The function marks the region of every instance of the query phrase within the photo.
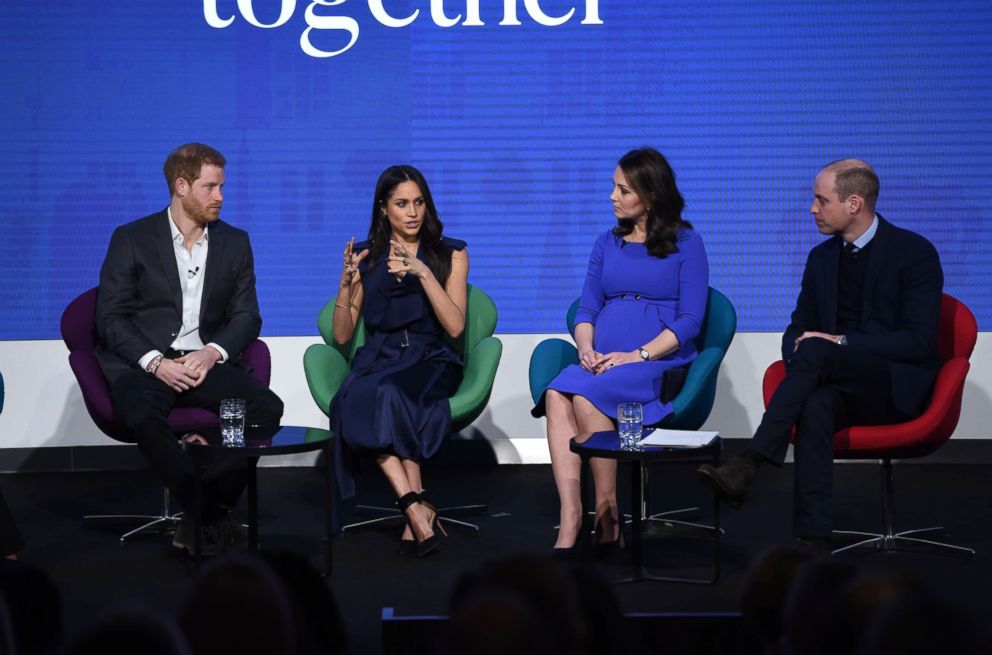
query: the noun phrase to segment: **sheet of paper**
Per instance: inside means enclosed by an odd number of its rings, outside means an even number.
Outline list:
[[[714,437],[718,435],[718,431],[692,431],[657,429],[637,443],[644,446],[687,447],[700,447],[708,444]]]

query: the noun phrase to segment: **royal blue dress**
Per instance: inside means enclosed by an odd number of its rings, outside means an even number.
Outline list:
[[[699,333],[708,299],[708,264],[702,240],[694,231],[684,228],[679,231],[677,241],[678,252],[660,258],[650,255],[643,243],[627,243],[609,231],[599,236],[594,244],[575,324],[586,322],[594,326],[594,349],[600,353],[635,351],[655,338],[667,327],[673,332],[680,347],[662,359],[616,366],[597,376],[578,365],[567,366],[549,384],[547,388],[588,398],[603,414],[615,419],[619,402],[638,402],[642,404],[644,425],[655,425],[672,412],[671,403],[660,401],[663,374],[668,370],[688,365],[697,355],[694,340]],[[544,394],[531,412],[535,417],[544,416]]]
[[[365,344],[356,351],[349,371],[329,407],[330,429],[338,437],[337,477],[343,498],[354,496],[354,482],[350,471],[357,465],[357,452],[388,453],[419,462],[434,455],[450,431],[451,412],[448,400],[456,391],[462,376],[462,359],[448,339],[428,300],[418,277],[408,274],[398,281],[388,270],[388,259],[385,255],[370,266],[367,256],[359,265],[364,294],[362,310],[366,334]],[[465,249],[465,242],[442,236],[444,245],[451,251]],[[355,252],[368,249],[369,242],[354,245]],[[422,248],[416,256],[426,263]]]

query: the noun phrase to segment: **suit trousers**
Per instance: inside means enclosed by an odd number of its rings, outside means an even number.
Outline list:
[[[1,492],[0,495],[0,557],[4,557],[16,553],[24,548],[23,538],[18,530],[13,517]]]
[[[124,374],[116,380],[111,389],[114,411],[132,433],[142,453],[159,473],[181,507],[186,511],[191,511],[195,493],[195,472],[193,462],[167,424],[167,415],[174,407],[196,407],[218,413],[221,399],[240,398],[246,400],[246,424],[279,426],[284,404],[275,394],[244,369],[226,364],[216,364],[199,386],[180,393],[169,388],[164,382],[144,371],[136,370]],[[248,461],[242,458],[235,458],[208,468],[203,477],[202,502],[204,522],[210,522],[221,518],[236,504],[248,481]]]
[[[833,441],[835,431],[853,425],[875,425],[902,422],[910,418],[896,409],[892,400],[890,367],[888,360],[866,351],[836,344],[823,338],[807,338],[787,362],[787,374],[773,395],[752,441],[752,449],[779,467],[784,461],[793,427],[797,429],[794,446],[794,534],[801,536],[827,537],[832,531]]]

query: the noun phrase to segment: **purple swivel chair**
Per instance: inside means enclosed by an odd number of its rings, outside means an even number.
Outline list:
[[[114,440],[135,444],[134,438],[116,416],[112,406],[110,390],[93,352],[97,339],[95,330],[96,288],[92,288],[74,299],[63,312],[61,319],[61,333],[69,351],[69,363],[80,387],[87,411],[99,429]],[[163,484],[163,498],[161,514],[155,515],[93,515],[83,517],[87,521],[140,521],[141,525],[123,534],[120,538],[122,547],[128,538],[146,532],[167,532],[173,530],[181,517],[181,513],[171,513],[169,489]],[[177,435],[218,425],[219,420],[216,414],[200,408],[176,408],[168,415],[168,424]],[[271,370],[271,360],[268,348],[262,340],[255,340],[242,352],[243,361],[252,368],[252,374],[265,385],[269,385]]]

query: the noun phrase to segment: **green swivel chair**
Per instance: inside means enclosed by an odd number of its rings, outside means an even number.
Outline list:
[[[696,338],[697,356],[690,366],[682,388],[672,401],[673,413],[667,416],[655,427],[682,430],[698,430],[708,418],[714,404],[719,368],[736,332],[737,314],[731,302],[719,291],[710,286],[705,316],[699,334]],[[529,369],[530,390],[535,404],[553,378],[566,366],[579,363],[577,351],[573,343],[555,338],[541,341],[532,353]],[[642,514],[647,520],[678,524],[696,528],[710,529],[710,526],[673,520],[670,516],[691,512],[698,512],[699,508],[687,508],[648,515],[646,506]],[[574,319],[580,302],[576,298],[565,315],[568,329],[574,338]],[[642,470],[642,484],[647,484],[648,472],[645,466]]]
[[[453,433],[468,426],[482,414],[489,400],[502,351],[502,343],[493,334],[499,317],[494,302],[482,289],[469,284],[465,328],[461,335],[451,342],[462,357],[464,365],[463,378],[455,394],[450,399]],[[321,411],[328,413],[331,400],[350,370],[350,363],[355,351],[365,343],[365,330],[363,316],[359,316],[354,336],[349,343],[342,345],[333,340],[332,318],[336,297],[328,301],[318,315],[318,329],[325,343],[311,345],[304,354],[304,369],[311,394]],[[478,533],[478,526],[445,516],[445,511],[485,511],[485,505],[465,505],[439,509],[439,518],[443,522],[468,528]],[[357,509],[386,511],[389,515],[346,526],[341,531],[397,518],[400,512],[394,508],[382,508],[358,505]],[[311,435],[326,434],[326,430],[310,428]]]

